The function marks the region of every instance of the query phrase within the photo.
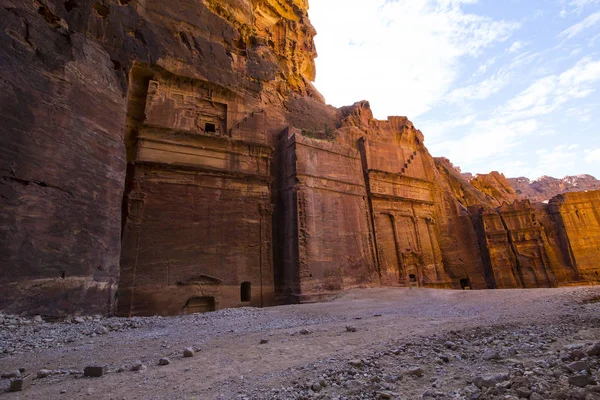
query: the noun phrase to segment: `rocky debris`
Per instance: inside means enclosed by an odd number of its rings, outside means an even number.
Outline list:
[[[261,387],[262,378],[252,383],[245,375],[242,389],[239,382],[225,381],[224,387],[235,387],[244,393],[226,392],[222,398],[273,399],[362,399],[387,398],[463,399],[595,400],[599,393],[597,383],[600,377],[600,355],[588,355],[597,343],[598,310],[596,304],[582,305],[579,298],[589,298],[595,289],[582,288],[577,299],[567,296],[545,306],[563,313],[553,321],[502,322],[486,323],[479,327],[456,330],[434,329],[425,334],[406,336],[402,331],[391,340],[370,345],[366,350],[354,349],[351,353],[345,348],[311,364],[276,373],[278,382],[286,382],[282,387]],[[136,380],[149,378],[125,371],[144,371],[147,367],[140,361],[129,367],[134,357],[157,361],[163,354],[172,358],[182,354],[180,349],[198,351],[191,347],[183,348],[190,343],[205,343],[198,332],[223,332],[222,337],[246,335],[244,328],[261,330],[247,339],[256,344],[262,336],[278,342],[277,335],[272,329],[281,330],[279,338],[303,343],[317,338],[321,334],[337,336],[344,340],[345,316],[331,324],[312,329],[311,336],[298,337],[300,328],[322,320],[307,314],[296,314],[288,319],[284,314],[263,323],[262,310],[236,309],[195,316],[164,318],[152,317],[143,322],[141,330],[124,330],[120,335],[138,340],[154,339],[156,346],[144,354],[134,353],[131,359],[115,359],[108,371],[120,371]],[[32,389],[60,380],[72,379],[83,372],[49,368],[50,376],[36,383]],[[63,323],[47,324],[50,328],[60,330],[62,325],[72,329],[89,324],[105,324],[105,319],[87,321],[83,324]],[[425,313],[434,320],[449,311],[436,303],[433,314],[419,306],[419,313]],[[11,357],[6,359],[8,368],[1,371],[4,376],[19,374]],[[173,341],[173,332],[189,331],[193,326],[195,335]],[[372,331],[360,329],[351,339],[369,340]],[[99,336],[93,339],[98,346],[113,339]],[[46,362],[38,366],[26,365],[29,371],[51,364]],[[564,308],[556,306],[568,300],[575,305]],[[498,354],[499,358],[483,356],[489,352]],[[34,334],[44,338],[46,333],[41,330]],[[86,346],[95,342],[84,336]],[[163,353],[169,346],[175,351]],[[74,344],[68,351],[80,346]],[[194,371],[193,366],[184,372]],[[456,292],[459,297],[465,293]]]
[[[101,377],[106,374],[107,370],[107,366],[105,365],[95,365],[91,366],[85,367],[84,372],[84,376],[87,377]]]
[[[30,374],[25,376],[12,380],[8,391],[11,392],[16,392],[25,390],[30,387],[33,381],[33,375]]]
[[[147,368],[147,366],[141,361],[137,361],[132,365],[131,369],[132,371],[141,372],[145,371]]]
[[[473,382],[478,388],[493,387],[500,383],[507,381],[511,378],[508,374],[494,374],[496,375],[479,376],[474,379]]]
[[[160,359],[158,363],[159,366],[165,366],[170,364],[171,363],[169,358],[165,357],[164,357]]]
[[[600,356],[600,342],[596,342],[588,348],[587,353],[588,356]]]
[[[586,361],[577,361],[572,363],[571,363],[566,366],[570,371],[575,373],[580,372],[589,372],[589,367]]]
[[[497,360],[501,358],[500,353],[496,351],[487,351],[483,354],[482,358],[485,360]]]
[[[521,327],[517,326],[506,326],[501,328],[480,328],[421,338],[417,341],[406,342],[390,350],[384,350],[365,357],[348,359],[341,368],[338,360],[332,359],[324,366],[318,368],[320,375],[304,381],[300,380],[292,386],[272,390],[271,397],[255,393],[247,398],[308,399],[344,399],[447,398],[519,400],[578,399],[595,399],[598,393],[589,391],[594,386],[600,373],[600,356],[589,356],[584,360],[574,361],[569,358],[573,350],[593,348],[591,343],[561,342],[573,338],[580,327],[568,320],[562,325]],[[427,372],[423,367],[415,366],[415,360],[427,367]],[[417,386],[422,388],[418,395],[414,394]],[[305,370],[318,369],[308,365]]]
[[[316,393],[320,392],[322,389],[322,387],[320,383],[313,383],[311,386],[311,390],[315,392]]]
[[[42,369],[37,372],[37,378],[40,379],[45,378],[51,375],[54,372],[51,370],[46,369]]]
[[[423,377],[424,375],[424,371],[422,368],[418,367],[413,367],[408,370],[407,373],[409,375],[417,377]]]
[[[357,332],[357,328],[353,326],[346,326],[346,331],[349,332]]]
[[[7,355],[18,354],[28,351],[34,351],[65,346],[84,338],[94,337],[107,334],[113,331],[122,332],[128,330],[137,329],[152,324],[156,320],[145,318],[105,318],[101,316],[71,317],[59,322],[46,322],[39,315],[31,318],[0,314],[0,358]]]
[[[454,342],[450,341],[446,341],[444,344],[445,347],[451,350],[457,350],[458,346]]]
[[[569,384],[580,387],[585,387],[591,385],[597,385],[597,383],[593,378],[586,374],[582,374],[584,375],[576,375],[569,378]]]
[[[183,356],[187,358],[192,357],[195,355],[194,349],[190,347],[186,348],[185,348],[183,352]]]
[[[139,317],[125,318],[93,316],[79,317],[81,322],[76,323],[73,318],[66,318],[62,321],[56,322],[35,322],[37,318],[29,318],[0,314],[0,358],[44,349],[61,348],[84,342],[100,336],[109,335],[114,332],[135,334],[139,330],[164,326],[166,319],[162,317]],[[257,316],[264,315],[264,310],[246,307],[247,308],[225,309],[208,314],[197,314],[184,317],[172,317],[174,321],[192,327],[209,327],[217,332],[255,332],[266,328],[270,329],[293,328],[306,325],[307,320],[295,319],[269,321],[267,325],[259,326],[251,323]],[[319,317],[314,319],[309,323],[323,323],[332,319],[328,317]],[[215,318],[223,318],[223,323],[215,327],[211,321]]]
[[[0,375],[0,378],[5,379],[10,379],[18,377],[22,374],[21,373],[19,370],[14,370],[16,371],[13,371]]]
[[[260,344],[267,344],[268,342],[268,340],[266,339],[261,339],[259,343]]]

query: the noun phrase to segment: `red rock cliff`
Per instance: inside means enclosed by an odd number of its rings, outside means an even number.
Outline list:
[[[327,106],[310,81],[314,78],[314,29],[307,18],[306,0],[52,1],[0,0],[1,114],[4,122],[0,150],[1,311],[56,316],[83,313],[115,313],[122,315],[172,315],[248,305],[259,306],[316,299],[352,287],[385,286],[418,286],[463,288],[534,287],[589,283],[598,279],[597,247],[598,236],[597,193],[560,197],[546,206],[514,202],[518,195],[498,172],[468,181],[446,160],[434,160],[425,148],[423,134],[404,116],[375,120],[366,101],[339,109]]]

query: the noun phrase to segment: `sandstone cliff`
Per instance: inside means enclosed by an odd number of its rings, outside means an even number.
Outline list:
[[[454,288],[545,287],[598,281],[600,222],[597,192],[560,196],[546,205],[516,202],[518,195],[501,173],[493,173],[468,180],[445,159],[433,159],[424,145],[424,136],[406,116],[374,120],[368,101],[337,109],[327,105],[314,87],[314,30],[308,19],[305,0],[251,0],[108,1],[0,0],[0,72],[0,114],[4,120],[0,151],[0,261],[0,311],[61,317],[70,314],[176,315],[239,306],[261,306],[318,299],[349,288],[376,286],[420,286]]]
[[[2,298],[0,307],[6,311],[57,314],[88,312],[110,312],[114,309],[121,261],[121,232],[128,247],[127,221],[133,220],[146,192],[134,188],[146,162],[194,164],[190,157],[172,161],[164,159],[153,150],[139,150],[145,144],[166,139],[158,132],[141,134],[150,138],[139,140],[143,124],[200,132],[229,133],[241,140],[249,135],[269,154],[277,134],[291,123],[303,129],[333,128],[341,112],[325,104],[310,82],[314,77],[314,30],[307,18],[307,1],[251,0],[212,1],[184,0],[171,2],[155,1],[32,1],[2,0],[0,10],[1,99],[0,113],[4,121],[1,139],[0,224],[0,245]],[[152,107],[157,111],[145,118],[149,88],[159,96]],[[172,220],[188,219],[185,208],[177,211],[178,197],[167,205],[175,211]],[[181,98],[181,113],[165,120],[160,113],[175,111]],[[270,168],[261,170],[268,188]],[[232,158],[242,151],[230,143]],[[233,195],[244,209],[243,194]],[[133,247],[154,246],[141,240]],[[193,193],[181,194],[202,202]],[[200,103],[201,98],[208,99],[207,107]],[[219,109],[225,102],[231,110]],[[160,224],[148,229],[164,229]],[[271,200],[269,191],[262,198]]]

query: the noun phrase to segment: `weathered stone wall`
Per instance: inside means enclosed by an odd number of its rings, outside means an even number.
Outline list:
[[[36,2],[10,1],[2,0],[0,4],[0,117],[2,121],[0,146],[0,309],[6,312],[62,316],[79,313],[107,313],[112,311],[119,272],[120,234],[120,209],[125,173],[125,158],[122,128],[125,122],[125,101],[110,58],[100,45],[82,35],[69,31],[62,21]]]
[[[598,221],[596,206],[599,192],[571,193],[566,198],[563,194],[552,200],[549,206],[541,203],[533,204],[527,200],[503,205],[496,209],[478,206],[471,207],[472,216],[477,230],[482,251],[485,255],[486,271],[491,278],[488,287],[493,288],[511,288],[518,287],[531,288],[590,283],[598,280]],[[579,220],[578,216],[584,215],[585,221]]]
[[[304,137],[300,132],[283,134],[285,166],[281,170],[285,180],[283,195],[284,230],[281,240],[286,242],[281,265],[284,269],[281,290],[284,297],[292,301],[307,301],[320,295],[360,286],[366,287],[379,284],[374,254],[369,212],[359,150],[330,142]]]
[[[449,280],[445,274],[439,240],[439,234],[434,204],[434,196],[433,171],[427,168],[429,155],[422,145],[423,135],[404,117],[391,117],[388,121],[371,120],[367,134],[360,142],[364,163],[363,167],[367,176],[368,192],[372,207],[377,251],[381,274],[382,284],[392,286],[413,284],[433,286],[448,284]]]
[[[133,85],[146,88],[146,94],[131,92],[129,122],[130,137],[136,136],[131,148],[125,202],[119,297],[119,315],[174,315],[195,310],[189,303],[208,303],[203,306],[210,309],[244,305],[267,306],[274,302],[274,283],[271,251],[270,161],[273,149],[266,144],[264,120],[260,111],[252,112],[246,110],[244,101],[228,90],[207,82],[176,76],[163,70],[139,66],[132,74]],[[250,285],[250,295],[242,295],[242,285]],[[145,103],[143,110],[136,109],[131,103],[139,104],[144,97]]]
[[[445,268],[455,287],[469,287],[473,289],[484,289],[489,286],[484,266],[484,260],[485,254],[481,254],[477,233],[468,210],[469,206],[488,202],[484,194],[480,192],[466,180],[462,176],[459,170],[454,167],[450,161],[444,158],[434,158],[433,163],[437,177],[435,181],[439,188],[435,192],[435,204],[438,211],[440,231],[440,244],[442,251]]]
[[[307,2],[257,1],[118,1],[0,0],[1,114],[4,119],[1,141],[2,178],[0,182],[1,272],[0,310],[57,316],[84,313],[111,313],[114,309],[121,248],[121,230],[125,225],[123,254],[125,277],[131,265],[128,257],[137,246],[127,234],[131,228],[120,219],[146,195],[145,214],[154,216],[136,227],[149,237],[141,251],[151,251],[155,240],[167,253],[188,246],[192,239],[154,238],[163,227],[172,233],[190,228],[190,217],[170,208],[191,210],[199,198],[223,210],[236,209],[238,214],[206,219],[214,210],[203,208],[205,225],[195,231],[208,246],[227,247],[232,230],[244,240],[230,246],[247,250],[248,259],[240,264],[224,257],[239,271],[220,278],[223,285],[236,283],[229,300],[219,300],[217,306],[237,304],[240,297],[239,281],[252,278],[252,304],[257,304],[255,270],[270,259],[270,154],[278,133],[292,121],[297,127],[334,126],[339,112],[325,104],[310,82],[314,75],[314,31],[307,18]],[[191,105],[176,92],[157,92],[146,121],[146,95],[156,70],[167,80],[178,79],[182,90],[197,94],[206,89],[218,92],[220,104]],[[149,303],[124,308],[163,313],[182,312],[179,297],[167,311]],[[273,266],[262,268],[263,304],[272,288]],[[214,133],[229,136],[200,143],[189,135],[205,135],[208,123],[215,125]],[[157,273],[155,286],[172,286],[172,281]],[[198,262],[182,257],[176,267],[185,269]],[[256,227],[264,223],[264,238],[257,238]],[[261,245],[264,249],[263,263],[257,261]],[[127,289],[122,289],[119,299],[128,299]],[[130,189],[133,184],[138,185],[132,201]],[[213,111],[216,121],[202,118]],[[123,191],[128,185],[127,198],[123,204]],[[211,173],[196,171],[198,164]],[[160,263],[144,259],[153,268]],[[260,142],[249,146],[240,142]],[[137,129],[144,122],[144,133]]]
[[[550,201],[549,210],[556,222],[563,248],[567,249],[567,255],[573,270],[570,279],[585,282],[600,282],[600,190],[586,192],[570,193],[559,195]]]

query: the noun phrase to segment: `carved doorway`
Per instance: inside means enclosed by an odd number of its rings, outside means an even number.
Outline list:
[[[188,299],[188,300],[183,309],[183,314],[187,314],[204,313],[208,312],[215,311],[215,301],[214,297],[192,297]]]

